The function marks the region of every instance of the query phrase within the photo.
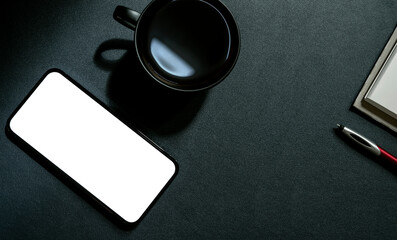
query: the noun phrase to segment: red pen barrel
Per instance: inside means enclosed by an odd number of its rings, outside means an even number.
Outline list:
[[[380,150],[381,154],[380,156],[385,159],[386,159],[390,162],[397,165],[397,158],[392,155],[383,149],[378,146],[379,150]]]

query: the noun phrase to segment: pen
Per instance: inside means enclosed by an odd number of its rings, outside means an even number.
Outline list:
[[[353,142],[360,147],[367,150],[373,154],[377,156],[385,159],[394,164],[397,164],[397,158],[392,155],[371,141],[364,137],[358,133],[342,125],[338,124],[337,123],[338,130],[345,136]]]

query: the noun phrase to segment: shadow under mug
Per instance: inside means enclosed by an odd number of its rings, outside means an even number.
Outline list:
[[[240,36],[236,22],[228,9],[218,0],[153,0],[144,10],[141,14],[123,6],[117,6],[113,15],[114,19],[129,28],[135,31],[134,40],[136,52],[141,64],[152,79],[171,89],[188,92],[207,89],[214,86],[223,80],[230,72],[237,61],[240,45]]]

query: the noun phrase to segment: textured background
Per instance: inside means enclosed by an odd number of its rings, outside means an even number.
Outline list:
[[[180,168],[176,178],[144,218],[134,229],[122,230],[89,203],[9,140],[3,131],[0,135],[0,239],[368,239],[397,239],[397,175],[395,169],[377,163],[375,159],[352,148],[340,139],[333,130],[337,123],[345,124],[379,143],[393,154],[397,154],[397,137],[349,109],[352,103],[397,23],[397,1],[393,0],[278,0],[224,1],[236,18],[241,32],[241,52],[235,68],[223,82],[211,90],[196,94],[183,95],[160,90],[147,81],[137,61],[133,48],[133,32],[114,21],[112,15],[115,5],[126,5],[141,12],[150,1],[23,1],[1,1],[0,70],[0,125],[4,129],[9,116],[48,68],[59,67],[108,106],[128,124],[136,126],[176,159]]]

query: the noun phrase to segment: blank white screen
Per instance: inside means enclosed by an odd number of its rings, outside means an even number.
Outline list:
[[[136,222],[175,173],[176,167],[172,161],[111,114],[58,72],[50,72],[10,121],[10,129],[45,157],[120,216],[128,222]]]

